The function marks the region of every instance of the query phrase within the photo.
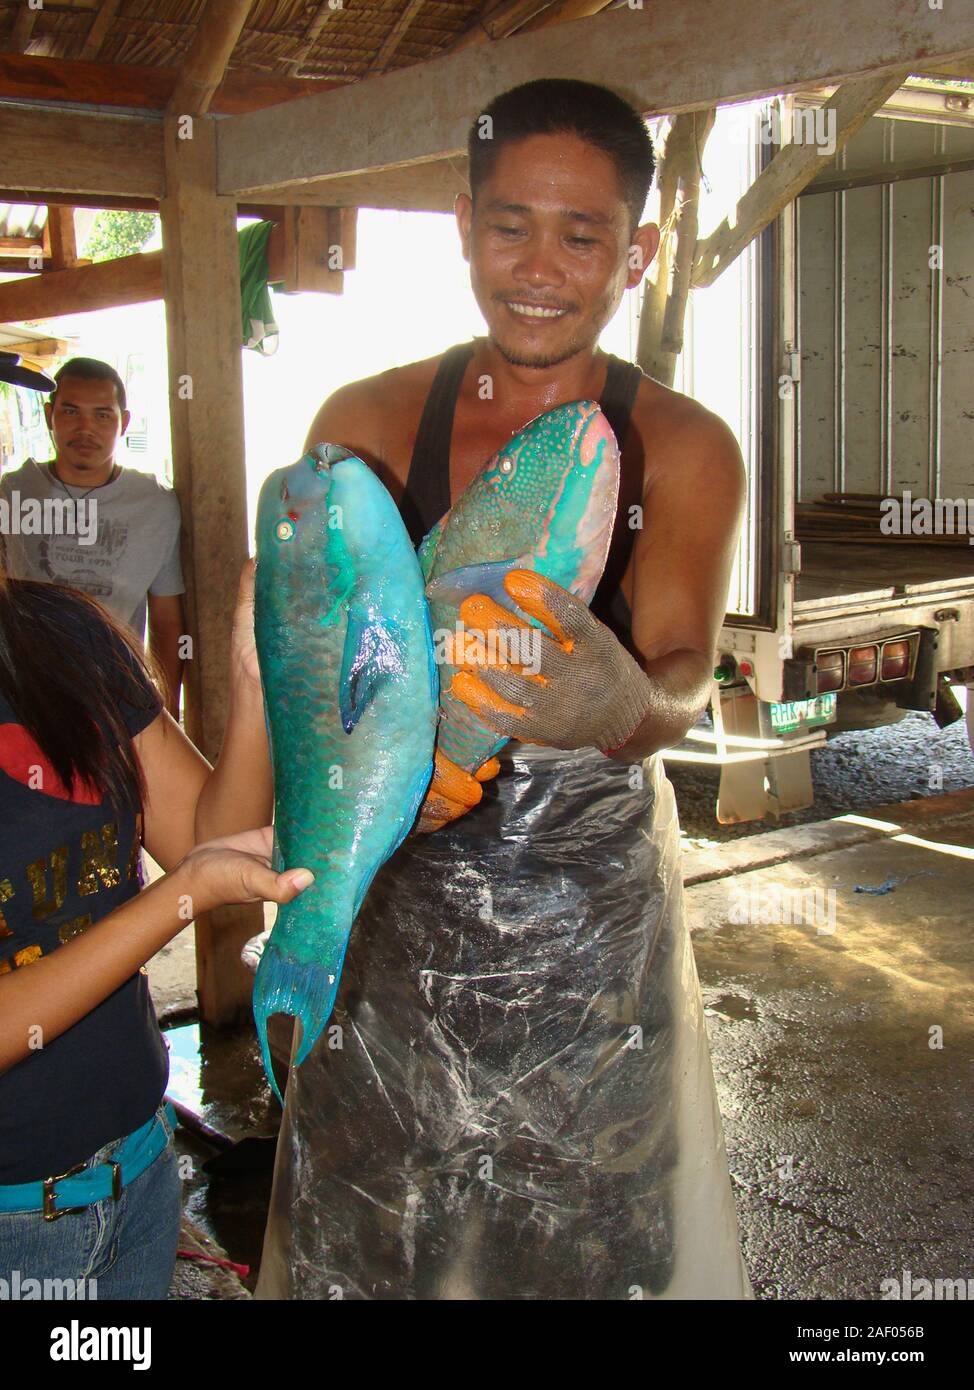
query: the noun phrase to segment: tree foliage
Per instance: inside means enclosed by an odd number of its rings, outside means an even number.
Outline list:
[[[114,259],[140,252],[156,230],[158,215],[151,212],[115,210],[100,210],[94,221],[83,253],[85,257],[96,262]]]

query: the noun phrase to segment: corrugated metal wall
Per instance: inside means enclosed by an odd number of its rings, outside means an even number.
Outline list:
[[[974,497],[974,170],[831,191],[807,191],[798,202],[799,328],[801,367],[798,455],[798,498],[809,501],[831,491],[897,494],[908,488],[915,496]],[[919,121],[873,117],[815,182],[821,183],[880,165],[899,166],[974,156],[974,129]],[[943,247],[939,267],[930,248]]]

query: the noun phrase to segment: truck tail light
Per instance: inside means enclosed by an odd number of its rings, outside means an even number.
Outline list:
[[[878,647],[873,645],[850,648],[849,657],[848,680],[850,686],[868,685],[875,682],[878,678]]]
[[[885,642],[882,649],[881,670],[881,677],[884,682],[906,678],[910,675],[911,655],[911,644],[908,638]]]
[[[816,656],[816,685],[817,693],[821,694],[841,689],[845,683],[845,653],[841,650],[817,652]]]

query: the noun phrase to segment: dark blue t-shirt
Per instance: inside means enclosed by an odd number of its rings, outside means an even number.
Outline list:
[[[100,801],[87,788],[67,794],[49,763],[6,700],[0,694],[0,977],[9,970],[26,969],[136,895],[140,889],[141,814]],[[63,1172],[144,1123],[159,1105],[168,1079],[168,1054],[154,1014],[144,968],[62,1035],[47,1041],[0,1076],[0,1185],[32,1181]],[[146,695],[141,705],[122,699],[122,679],[111,674],[119,656],[134,673],[138,671],[132,655],[108,627],[67,595],[58,619],[65,628],[56,659],[71,662],[72,643],[93,644],[100,668],[115,687],[115,704],[133,738],[159,715],[162,702],[140,672],[136,676]]]

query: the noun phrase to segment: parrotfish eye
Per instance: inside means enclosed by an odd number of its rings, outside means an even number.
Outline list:
[[[275,534],[278,540],[283,542],[288,541],[292,538],[295,532],[295,527],[293,522],[286,518],[279,521],[275,529]]]
[[[513,475],[516,471],[516,460],[511,456],[504,456],[499,460],[498,467],[501,473],[509,477]]]

